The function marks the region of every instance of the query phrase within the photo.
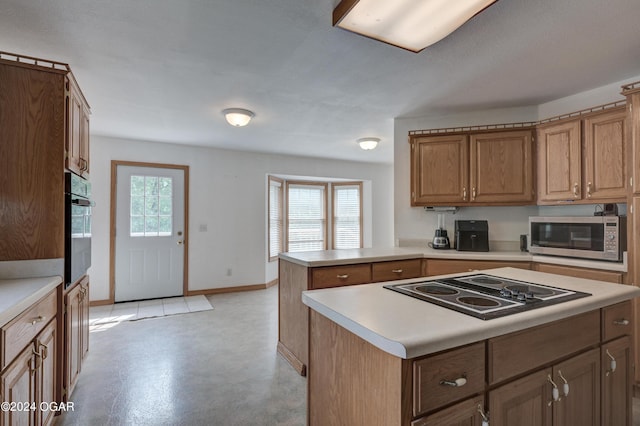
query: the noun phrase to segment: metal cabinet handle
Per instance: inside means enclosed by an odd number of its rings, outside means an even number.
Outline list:
[[[350,276],[347,274],[340,274],[336,276],[338,277],[336,278],[341,279],[346,279]]]
[[[592,195],[591,192],[591,188],[592,184],[593,183],[589,182],[587,184],[587,196],[589,199]]]
[[[578,183],[574,183],[573,190],[573,192],[574,198],[578,198],[579,194],[579,187]]]
[[[610,359],[610,368],[605,374],[605,376],[609,377],[608,376],[616,371],[617,365],[616,359],[611,354],[608,349],[605,351],[608,356]]]
[[[550,382],[551,383],[553,387],[552,392],[552,400],[548,402],[548,406],[551,406],[554,402],[558,402],[560,399],[559,389],[553,380],[550,374],[548,376],[548,382]]]
[[[467,199],[467,191],[466,187],[463,187],[463,201],[466,201]]]
[[[454,380],[441,380],[439,384],[445,386],[457,387],[461,387],[465,385],[467,383],[466,374],[463,374],[462,376]]]
[[[564,382],[563,387],[563,392],[565,397],[567,397],[569,393],[569,384],[565,377],[562,375],[561,370],[558,370],[558,374],[563,381]]]
[[[476,189],[474,186],[472,189],[472,200],[475,200],[476,196]]]
[[[629,320],[623,318],[623,319],[618,320],[614,320],[613,323],[614,325],[619,326],[626,326],[630,324]]]
[[[403,269],[395,269],[391,271],[392,273],[401,274],[403,271]]]
[[[41,322],[45,320],[45,317],[41,315],[40,315],[37,317],[32,319],[31,324],[34,325],[37,323]]]
[[[489,420],[487,414],[485,414],[483,407],[481,404],[478,404],[478,411],[480,415],[482,418],[482,426],[489,426]]]

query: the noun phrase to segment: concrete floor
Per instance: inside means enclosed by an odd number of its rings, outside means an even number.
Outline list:
[[[76,409],[58,418],[56,425],[223,425],[227,426],[240,425],[304,425],[306,417],[306,380],[298,375],[276,352],[277,336],[277,286],[265,290],[208,296],[215,310],[121,323],[108,329],[90,335],[90,350],[72,398]],[[634,426],[640,426],[640,400],[634,399]]]
[[[265,290],[208,296],[215,310],[121,323],[109,329],[90,334],[90,350],[72,397],[76,410],[60,417],[56,425],[288,425],[304,425],[306,420],[306,380],[298,375],[276,352],[277,338],[277,286]]]

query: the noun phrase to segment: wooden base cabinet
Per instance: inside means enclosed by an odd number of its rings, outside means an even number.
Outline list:
[[[308,382],[308,417],[310,426],[354,425],[415,426],[437,426],[482,425],[482,415],[488,416],[490,426],[631,426],[631,350],[627,316],[631,311],[631,302],[625,302],[527,329],[413,359],[402,359],[386,353],[313,310],[310,315],[310,362]]]
[[[69,400],[78,378],[82,366],[82,362],[88,352],[89,330],[89,277],[85,276],[75,285],[69,290],[65,296],[65,358],[64,367],[65,371],[64,378],[64,402]]]
[[[58,367],[57,362],[56,342],[58,334],[55,310],[56,302],[56,295],[54,291],[2,329],[3,346],[7,343],[16,344],[19,339],[15,340],[10,337],[15,335],[12,330],[20,330],[20,336],[24,336],[29,342],[15,358],[3,360],[8,363],[7,367],[2,369],[0,376],[0,401],[15,405],[16,410],[0,410],[0,425],[4,426],[23,425],[47,425],[52,424],[56,412],[52,410],[42,410],[41,402],[47,404],[56,402],[57,386],[56,376]],[[40,323],[47,323],[35,337],[29,332],[33,329],[37,329]],[[51,312],[50,306],[54,307],[52,317],[44,313]]]
[[[424,275],[422,258],[369,262],[332,266],[310,267],[279,259],[279,338],[277,350],[296,370],[301,375],[306,376],[309,357],[308,351],[309,321],[309,309],[303,304],[301,299],[303,291],[394,280],[417,278]]]

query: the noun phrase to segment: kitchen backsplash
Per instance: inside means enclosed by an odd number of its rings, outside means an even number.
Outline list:
[[[448,232],[449,237],[453,239],[455,220],[487,220],[489,228],[490,251],[504,251],[519,250],[519,239],[521,234],[528,234],[528,224],[529,216],[592,216],[596,209],[602,209],[602,205],[589,204],[588,205],[538,206],[515,206],[479,207],[462,207],[455,213],[444,213],[445,219],[445,228]],[[396,245],[420,247],[425,246],[427,242],[431,241],[438,226],[438,212],[430,211],[423,211],[424,226],[420,226],[421,229],[412,231],[412,235],[401,235],[396,238]],[[618,204],[619,215],[626,215],[626,204]]]

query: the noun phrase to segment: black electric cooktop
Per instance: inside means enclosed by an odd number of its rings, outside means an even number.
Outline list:
[[[591,294],[544,285],[483,274],[476,274],[458,277],[436,279],[406,284],[386,284],[385,288],[484,320],[487,320],[590,296]]]

